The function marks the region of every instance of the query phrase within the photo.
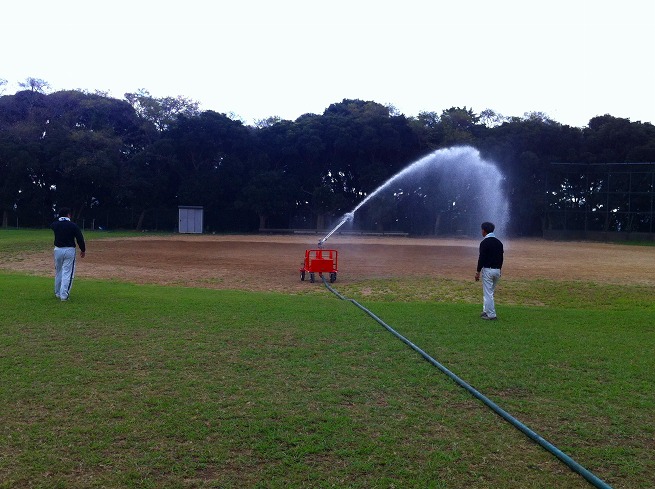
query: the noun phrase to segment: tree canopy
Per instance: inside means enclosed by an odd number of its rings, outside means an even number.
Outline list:
[[[203,205],[206,230],[218,232],[297,227],[323,229],[357,205],[370,192],[412,162],[437,149],[470,144],[501,170],[511,209],[513,233],[538,236],[543,230],[547,203],[545,188],[553,161],[583,165],[655,162],[655,126],[606,115],[593,118],[584,129],[563,125],[538,112],[507,118],[488,110],[478,114],[470,107],[453,107],[440,111],[425,111],[412,118],[373,101],[345,100],[329,105],[322,114],[306,114],[291,122],[274,116],[250,126],[227,115],[211,111],[200,111],[198,103],[184,97],[155,98],[144,89],[126,95],[124,100],[74,90],[46,93],[48,85],[43,80],[27,79],[23,90],[11,95],[0,95],[0,204],[3,227],[18,218],[23,226],[46,226],[58,206],[72,207],[75,218],[95,227],[174,230],[179,205]],[[385,203],[362,224],[376,230],[405,226],[404,231],[422,235],[435,232],[434,223],[411,217],[407,207],[410,197],[405,194],[403,202]],[[425,196],[415,191],[410,198],[433,206]]]

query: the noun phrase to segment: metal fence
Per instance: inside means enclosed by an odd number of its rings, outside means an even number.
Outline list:
[[[546,181],[544,232],[545,237],[574,237],[585,238],[652,239],[655,232],[655,163],[616,163],[594,164],[551,163]]]

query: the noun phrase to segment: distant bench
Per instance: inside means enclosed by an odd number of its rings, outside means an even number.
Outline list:
[[[265,228],[259,229],[259,233],[264,234],[301,234],[324,235],[328,234],[331,230],[301,229],[287,229]],[[361,231],[355,231],[349,230],[347,231],[336,231],[335,234],[346,236],[386,236],[407,237],[410,233],[400,232],[383,232]]]
[[[264,228],[260,228],[258,233],[265,234],[294,234],[293,230],[289,229]]]

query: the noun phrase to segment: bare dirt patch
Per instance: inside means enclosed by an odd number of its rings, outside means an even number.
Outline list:
[[[122,280],[131,282],[227,289],[294,292],[305,291],[314,284],[300,281],[300,272],[305,250],[314,248],[322,236],[306,235],[271,236],[257,235],[220,236],[198,235],[145,236],[136,238],[94,239],[89,235],[86,259],[77,259],[76,276]],[[655,285],[652,269],[655,262],[655,248],[616,244],[581,242],[556,242],[534,239],[505,240],[505,265],[503,269],[503,280],[525,280],[540,279],[605,283]],[[377,278],[412,277],[442,277],[461,280],[472,280],[476,267],[479,239],[433,239],[394,237],[335,236],[325,243],[324,248],[339,250],[338,283],[352,283]],[[8,263],[0,264],[2,268],[46,275],[53,273],[51,249]]]

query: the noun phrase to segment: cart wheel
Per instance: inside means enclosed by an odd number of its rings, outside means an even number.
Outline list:
[[[310,282],[313,283],[315,282],[315,275],[312,271],[310,274]]]
[[[305,280],[305,272],[303,269],[300,273],[300,280],[303,281]]]
[[[336,281],[337,274],[335,272],[331,272],[333,273],[330,273],[330,282],[332,283]]]

